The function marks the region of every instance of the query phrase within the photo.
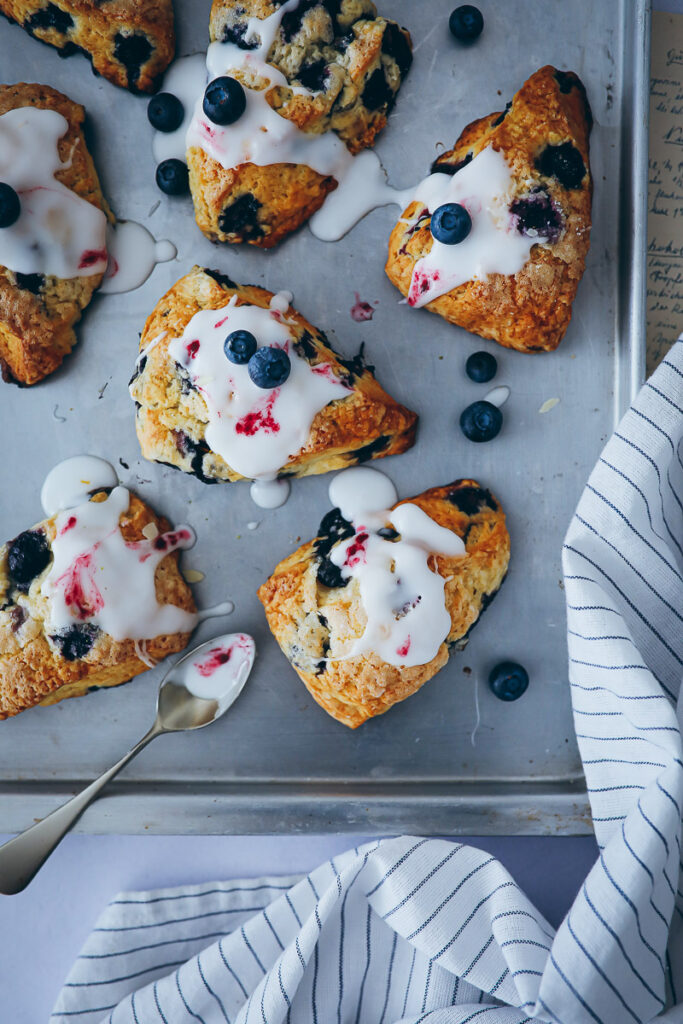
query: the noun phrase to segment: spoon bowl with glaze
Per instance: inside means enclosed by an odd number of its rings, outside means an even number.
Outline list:
[[[10,895],[20,893],[30,882],[62,839],[104,787],[152,740],[163,734],[200,729],[212,724],[230,708],[242,691],[251,670],[255,654],[254,641],[246,634],[228,634],[208,641],[196,647],[176,662],[163,677],[158,692],[156,717],[150,729],[118,762],[70,800],[41,820],[0,847],[0,893]]]

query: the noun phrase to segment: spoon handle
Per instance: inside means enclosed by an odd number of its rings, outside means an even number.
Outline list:
[[[74,797],[41,820],[0,847],[0,893],[10,895],[19,893],[26,887],[65,835],[106,784],[152,740],[164,731],[156,722],[146,735],[113,766]]]

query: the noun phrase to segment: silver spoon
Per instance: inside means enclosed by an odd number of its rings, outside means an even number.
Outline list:
[[[222,701],[194,696],[185,685],[170,678],[180,675],[179,670],[183,664],[220,639],[215,638],[196,647],[173,665],[162,679],[158,692],[156,719],[147,734],[112,767],[78,794],[44,818],[0,847],[0,893],[10,895],[19,893],[27,886],[62,839],[104,787],[152,740],[162,734],[203,728],[218,719],[234,702],[241,692],[248,676],[251,666],[238,677],[234,687]]]

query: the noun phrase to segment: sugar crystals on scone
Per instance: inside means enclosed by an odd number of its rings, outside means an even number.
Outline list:
[[[258,287],[239,285],[217,272],[195,267],[162,298],[146,322],[130,392],[136,404],[136,428],[144,457],[172,465],[208,483],[246,479],[262,481],[324,473],[373,458],[402,453],[414,444],[417,416],[385,393],[362,358],[344,359],[332,350],[326,337],[290,305],[290,293],[274,294]]]
[[[526,353],[555,350],[567,329],[589,246],[592,184],[589,160],[589,136],[592,120],[584,87],[576,75],[546,65],[529,78],[505,110],[475,121],[465,128],[453,149],[441,155],[432,166],[432,174],[420,184],[391,234],[386,272],[413,308],[424,307],[478,335]]]

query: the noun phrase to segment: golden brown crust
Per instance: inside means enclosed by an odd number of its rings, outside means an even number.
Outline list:
[[[168,463],[208,481],[235,481],[243,478],[218,455],[210,451],[204,438],[209,414],[201,393],[183,387],[183,375],[168,355],[169,342],[181,336],[192,317],[202,309],[222,309],[236,295],[238,305],[247,303],[268,309],[273,294],[255,286],[240,286],[217,273],[197,267],[178,281],[160,301],[147,319],[140,343],[141,351],[165,331],[165,336],[152,347],[132,382],[131,394],[138,405],[136,427],[144,458]],[[293,323],[297,353],[312,363],[329,362],[336,376],[353,389],[349,395],[326,406],[314,418],[307,444],[283,466],[281,475],[302,476],[333,471],[370,458],[401,453],[413,445],[418,416],[392,399],[359,360],[345,361],[333,352],[325,336],[290,307],[286,317]]]
[[[590,235],[592,183],[589,160],[590,111],[583,86],[576,75],[547,66],[534,73],[515,96],[508,112],[496,112],[465,127],[455,146],[436,161],[435,167],[455,167],[490,146],[504,155],[517,186],[517,197],[529,195],[534,188],[541,188],[562,211],[565,227],[556,242],[533,245],[528,263],[514,276],[493,274],[483,281],[469,281],[427,304],[426,308],[478,335],[523,352],[549,351],[555,349],[567,330],[578,285],[584,270]],[[391,235],[386,271],[391,281],[407,297],[415,263],[432,248],[429,217],[411,234],[404,221],[414,222],[421,212],[421,205],[413,202],[402,215]],[[537,164],[547,146],[555,146],[568,143],[580,152],[586,171],[579,187],[566,188],[556,177],[541,173]]]
[[[115,686],[125,682],[150,667],[138,657],[141,649],[133,640],[117,641],[102,631],[98,632],[90,649],[83,657],[69,660],[61,653],[58,645],[48,636],[44,619],[45,607],[39,593],[41,584],[49,566],[32,582],[27,593],[13,586],[8,570],[7,558],[9,544],[0,547],[0,719],[5,719],[38,704],[51,704],[72,696],[81,696],[91,688]],[[155,589],[159,603],[175,605],[189,612],[196,611],[192,593],[178,570],[178,553],[174,552],[163,558],[155,571]],[[144,539],[143,529],[153,522],[161,534],[169,529],[169,523],[131,492],[129,509],[120,518],[121,533],[128,542]],[[143,644],[146,657],[155,662],[186,648],[190,633],[157,636]],[[50,543],[55,534],[55,516],[31,528],[44,531]],[[103,500],[105,496],[101,491],[91,500]]]
[[[510,542],[503,511],[493,495],[473,480],[460,480],[410,499],[440,525],[451,530],[464,540],[467,553],[464,558],[433,557],[438,571],[445,579],[445,602],[451,616],[451,630],[434,660],[423,666],[398,668],[383,661],[375,654],[327,662],[324,658],[329,647],[362,635],[367,621],[355,579],[343,588],[327,588],[317,580],[321,537],[303,546],[279,564],[258,592],[271,630],[287,658],[315,700],[334,718],[353,729],[413,694],[446,664],[451,649],[464,646],[466,637],[503,582],[509,562]]]
[[[286,78],[288,84],[269,88],[267,101],[279,114],[313,135],[335,130],[353,155],[370,146],[384,126],[412,58],[409,32],[379,15],[372,0],[341,0],[336,10],[318,0],[303,0],[296,10],[286,14],[267,58]],[[212,241],[247,242],[269,249],[311,217],[338,184],[333,177],[323,175],[304,165],[276,164],[262,167],[247,163],[228,170],[195,146],[188,151],[190,183],[198,226]],[[249,18],[265,19],[279,8],[268,0],[214,0],[209,29],[212,41],[243,42]],[[246,81],[240,69],[233,74],[253,88],[264,87],[265,81],[253,77]],[[312,95],[294,93],[289,84],[313,90]]]
[[[81,51],[90,58],[94,70],[115,84],[134,92],[154,92],[175,51],[174,17],[172,0],[93,0],[21,0],[0,0],[0,13],[15,21],[37,39],[55,47],[65,56]]]
[[[38,382],[56,369],[77,342],[74,327],[102,279],[103,274],[67,279],[37,275],[21,276],[0,265],[0,364],[4,378],[28,385]],[[101,191],[98,176],[83,136],[84,108],[50,87],[38,84],[20,84],[0,86],[0,116],[10,110],[28,106],[58,111],[68,122],[70,127],[58,144],[60,159],[69,165],[58,171],[56,177],[65,186],[112,218]]]

